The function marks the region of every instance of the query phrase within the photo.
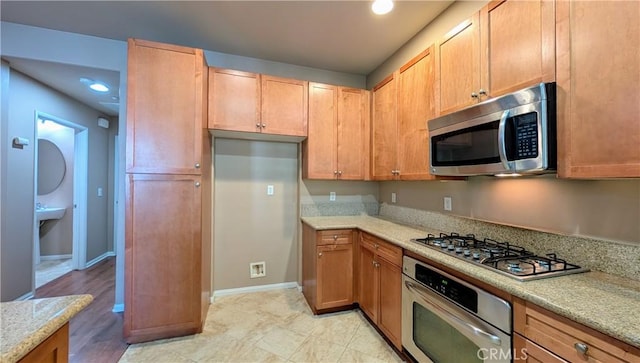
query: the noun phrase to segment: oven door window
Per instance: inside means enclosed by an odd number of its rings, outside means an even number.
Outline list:
[[[415,301],[413,304],[413,340],[417,347],[435,363],[442,362],[454,362],[458,363],[477,362],[482,362],[486,359],[484,350],[466,337],[453,327],[436,315]]]

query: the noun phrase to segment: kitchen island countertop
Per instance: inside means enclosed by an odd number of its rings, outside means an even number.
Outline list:
[[[80,311],[90,304],[93,299],[92,295],[71,295],[66,296],[18,301],[4,302],[0,304],[0,318],[1,322],[0,335],[0,362],[16,362],[26,355],[59,329]]]
[[[337,216],[335,217],[301,217],[302,221],[317,230],[356,228],[386,240],[415,253],[491,285],[512,295],[531,302],[558,314],[634,346],[640,348],[640,281],[596,271],[522,282],[482,267],[464,261],[410,241],[411,238],[423,237],[430,233],[436,235],[443,231],[404,225],[398,222],[371,216]]]

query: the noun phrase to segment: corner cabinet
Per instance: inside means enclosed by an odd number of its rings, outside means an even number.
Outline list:
[[[558,175],[563,178],[615,178],[640,177],[640,26],[637,18],[640,13],[640,1],[609,2],[605,1],[558,1],[557,6],[557,50],[558,154]]]
[[[412,59],[393,74],[374,87],[372,129],[372,175],[374,180],[431,180],[436,178],[429,173],[429,140],[427,124],[427,120],[435,117],[435,61],[433,45]]]
[[[211,289],[211,151],[206,119],[207,68],[201,50],[139,40],[130,38],[128,53],[127,167],[125,237],[125,290],[124,337],[127,342],[134,343],[201,332],[208,308]]]
[[[340,308],[350,308],[354,302],[353,275],[354,268],[353,245],[355,231],[350,229],[340,230],[325,230],[317,231],[303,223],[303,293],[309,305],[315,313],[322,310]]]
[[[402,249],[376,237],[363,232],[360,239],[359,256],[359,288],[358,295],[360,308],[377,326],[393,344],[396,348],[401,349],[401,335],[402,305],[401,301],[402,289]]]
[[[303,179],[320,179],[363,180],[368,179],[369,170],[368,166],[369,154],[369,107],[370,94],[368,90],[349,88],[310,82],[309,87],[309,136],[302,142],[303,172]]]
[[[514,298],[513,304],[514,324],[514,353],[519,356],[519,360],[531,362],[640,362],[640,349],[636,348],[582,325],[518,298]]]

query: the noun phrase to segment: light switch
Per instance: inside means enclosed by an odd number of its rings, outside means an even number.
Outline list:
[[[335,201],[336,199],[336,193],[334,192],[330,192],[329,199],[329,201]]]
[[[274,195],[274,186],[272,185],[268,185],[267,188],[267,195]]]
[[[98,187],[97,192],[97,196],[99,197],[103,197],[103,189],[102,187]]]

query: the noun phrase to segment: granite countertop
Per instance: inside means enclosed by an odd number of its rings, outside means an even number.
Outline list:
[[[338,216],[334,217],[303,217],[302,221],[317,230],[330,229],[356,228],[391,242],[407,250],[411,251],[456,270],[537,305],[634,346],[640,348],[640,281],[596,271],[550,278],[522,282],[482,267],[472,264],[412,242],[410,238],[423,237],[428,233],[437,234],[441,231],[413,227],[376,217],[366,216]]]
[[[71,295],[67,296],[20,301],[4,302],[0,304],[0,354],[0,362],[16,362],[27,354],[60,328],[79,312],[92,302],[93,298],[91,295]]]

